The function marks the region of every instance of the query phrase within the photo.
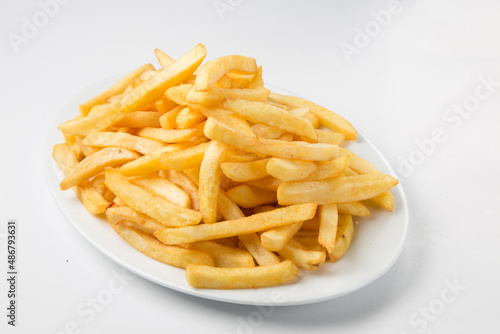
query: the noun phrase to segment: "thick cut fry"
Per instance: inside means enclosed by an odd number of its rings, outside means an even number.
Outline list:
[[[194,183],[187,175],[182,172],[173,170],[160,170],[160,175],[168,179],[168,180],[182,189],[189,195],[191,199],[192,207],[195,211],[199,211],[199,202],[198,187]]]
[[[166,179],[160,176],[155,174],[150,175],[138,177],[131,179],[132,183],[141,187],[156,195],[160,196],[169,201],[176,204],[186,208],[191,208],[191,199],[186,192],[172,183]]]
[[[132,208],[145,214],[153,218],[166,225],[173,226],[182,226],[198,224],[202,217],[200,213],[180,206],[151,193],[133,184],[129,181],[117,171],[109,168],[105,173],[106,175],[106,185],[112,192],[126,204]]]
[[[394,207],[394,198],[392,194],[388,191],[387,191],[370,199],[372,202],[391,212],[393,211]]]
[[[80,112],[82,116],[86,116],[93,107],[97,105],[100,105],[106,102],[106,99],[116,95],[122,94],[130,83],[142,75],[144,72],[154,70],[154,67],[150,64],[146,64],[139,67],[131,72],[112,86],[111,88],[84,103],[79,106]]]
[[[154,76],[143,83],[135,89],[124,95],[121,101],[121,106],[127,111],[137,111],[142,107],[154,102],[160,98],[168,88],[178,85],[190,77],[202,62],[206,55],[206,48],[201,44],[198,45],[169,66],[161,70]]]
[[[239,267],[255,267],[255,264],[253,258],[250,253],[244,250],[238,248],[220,244],[212,241],[199,241],[189,245],[189,249],[194,249],[205,252],[209,254],[213,257],[216,267],[230,268]]]
[[[226,88],[215,87],[210,90],[206,92],[201,92],[197,91],[193,88],[190,89],[185,96],[186,102],[207,105],[217,105],[220,100],[228,98],[235,98],[244,99],[250,101],[258,101],[265,102],[270,93],[269,90],[263,87],[259,87],[254,89]]]
[[[350,215],[339,215],[337,231],[335,246],[332,253],[331,251],[328,255],[331,261],[334,262],[338,261],[347,251],[350,246],[353,235],[354,230],[352,218]]]
[[[176,150],[172,152],[168,152],[161,154],[159,162],[160,166],[165,169],[182,171],[184,170],[201,166],[203,158],[210,144],[208,143],[201,143],[201,144],[194,146],[181,150]]]
[[[160,163],[159,165],[160,156],[164,153],[172,152],[176,150],[188,148],[188,147],[199,144],[201,140],[192,140],[183,143],[171,144],[161,149],[139,158],[124,165],[119,168],[120,173],[128,177],[134,176],[145,175],[159,171],[161,168]]]
[[[246,184],[255,188],[261,189],[264,190],[277,192],[278,188],[281,183],[281,181],[276,179],[271,176],[268,176],[261,179],[251,181],[247,181]]]
[[[228,125],[232,128],[248,136],[256,137],[247,121],[239,116],[225,109],[210,107],[208,107],[196,104],[189,104],[189,107],[194,110],[197,110],[204,114],[207,117],[211,117],[223,122]]]
[[[291,281],[297,277],[300,271],[298,267],[291,261],[284,261],[279,263],[249,268],[220,268],[203,265],[192,264],[187,266],[186,271],[186,281],[192,286],[198,288],[223,289],[239,289],[263,287],[280,284]]]
[[[319,230],[318,242],[326,248],[327,252],[331,253],[333,251],[335,244],[337,228],[338,220],[338,215],[337,204],[328,204],[324,205],[320,205],[318,208],[319,218],[320,223]]]
[[[176,121],[177,116],[179,113],[184,107],[182,106],[176,106],[176,107],[162,115],[159,120],[162,128],[168,130],[173,129],[177,126]]]
[[[370,216],[370,212],[362,203],[358,202],[354,202],[350,203],[339,203],[337,204],[338,210],[338,212],[344,214],[348,214],[352,216]]]
[[[90,134],[83,139],[83,144],[93,147],[98,147],[102,148],[109,147],[117,147],[139,152],[144,155],[148,154],[163,148],[166,145],[157,141],[143,138],[126,133],[112,132],[97,132]]]
[[[332,131],[344,134],[347,140],[356,140],[357,132],[354,128],[351,123],[335,113],[323,107],[317,105],[313,103],[297,97],[281,95],[275,93],[271,93],[269,98],[273,101],[293,107],[301,107],[305,106],[309,107],[311,112],[319,118],[321,124]]]
[[[324,263],[326,259],[326,255],[325,251],[316,251],[310,250],[292,238],[278,253],[281,259],[291,260],[294,263],[299,267],[311,271],[315,270]]]
[[[264,232],[260,235],[262,246],[271,251],[280,251],[288,242],[302,226],[303,222],[299,222],[293,224],[277,227]]]
[[[267,204],[276,203],[277,201],[276,193],[272,191],[268,191],[252,187],[248,185],[240,185],[226,192],[226,195],[234,202],[240,206],[244,208],[252,208],[260,205]]]
[[[266,167],[269,159],[262,159],[256,161],[240,163],[225,162],[221,164],[221,168],[224,174],[231,179],[238,182],[243,182],[260,179],[269,175],[266,171]]]
[[[160,122],[160,118],[162,114],[160,112],[148,111],[137,111],[135,112],[131,112],[125,115],[121,120],[114,124],[115,127],[127,127],[136,128],[151,127],[158,128],[161,126]]]
[[[87,180],[103,171],[105,167],[115,167],[140,157],[137,153],[125,149],[112,147],[114,148],[105,148],[87,157],[83,160],[69,172],[60,184],[61,190],[66,190],[82,182]]]
[[[271,158],[266,166],[266,170],[268,174],[281,181],[295,181],[302,180],[315,171],[319,167],[316,163],[309,161],[295,160],[291,160],[276,158]]]
[[[195,226],[189,226],[158,231],[155,234],[158,239],[167,244],[181,244],[204,240],[208,240],[240,235],[266,230],[274,227],[286,225],[310,219],[315,215],[317,206],[314,202],[306,204],[290,206],[262,213],[239,219],[220,222],[212,224],[202,224]]]
[[[186,141],[193,137],[196,133],[196,129],[172,130],[168,130],[157,128],[146,127],[137,131],[137,136],[147,138],[152,140],[159,141],[167,143],[173,143]]]
[[[156,48],[154,51],[156,57],[158,61],[163,68],[165,68],[169,66],[175,62],[176,61],[162,51]]]
[[[378,195],[383,192],[388,190],[397,184],[398,180],[388,175],[378,174],[367,174],[363,175],[336,178],[323,181],[310,181],[284,182],[280,184],[277,195],[279,204],[284,205],[296,204],[312,202],[319,204],[342,203],[353,202],[368,199]]]
[[[227,72],[236,70],[240,72],[253,73],[258,70],[255,59],[243,56],[231,55],[212,60],[206,63],[202,66],[198,70],[194,86],[197,91],[207,91],[213,87]]]
[[[143,232],[154,236],[154,232],[158,230],[163,229],[167,226],[150,217],[127,206],[112,205],[106,209],[106,215],[107,219],[110,224],[118,224],[124,222],[124,224],[128,226],[132,226],[137,229]]]
[[[333,178],[338,176],[348,167],[349,163],[349,156],[343,156],[341,157],[330,161],[320,162],[317,163],[318,168],[310,174],[305,178],[301,181],[318,181]]]
[[[299,159],[313,161],[324,161],[331,160],[338,155],[338,146],[326,144],[313,144],[302,142],[288,142],[255,138],[247,136],[234,130],[227,125],[213,118],[209,117],[205,126],[205,134],[208,138],[222,142],[236,147],[245,151],[266,155],[288,159]]]
[[[185,268],[191,264],[205,265],[212,266],[214,262],[213,258],[208,253],[193,249],[187,249],[180,247],[167,245],[163,244],[153,237],[149,235],[119,224],[117,225],[111,225],[113,228],[121,237],[135,248],[148,256],[156,260],[176,267]]]
[[[322,130],[320,129],[316,129],[316,132],[318,136],[318,138],[317,142],[331,144],[335,145],[339,145],[344,141],[345,137],[345,135],[341,133],[329,131]]]
[[[248,120],[255,123],[263,124],[305,137],[316,142],[317,139],[317,135],[313,126],[309,121],[289,113],[285,110],[259,101],[249,101],[241,99],[228,99],[221,102],[221,106],[226,109],[230,110]]]
[[[177,128],[182,129],[186,129],[190,128],[206,119],[206,116],[202,113],[195,109],[192,109],[188,107],[184,107],[178,114],[176,120]]]
[[[206,224],[212,224],[216,222],[217,210],[217,199],[220,183],[220,179],[221,173],[220,164],[224,159],[225,153],[228,147],[224,144],[216,141],[212,141],[206,150],[205,154],[201,163],[199,181],[200,212],[203,214],[203,219]]]

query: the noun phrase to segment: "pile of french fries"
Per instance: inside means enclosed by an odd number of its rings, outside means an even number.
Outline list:
[[[262,71],[253,58],[231,55],[202,63],[206,55],[206,48],[200,43],[176,61],[158,49],[154,51],[162,68],[155,69],[150,63],[137,68],[109,89],[80,106],[80,115],[60,125],[66,142],[53,146],[53,157],[65,176],[60,185],[61,190],[72,189],[88,211],[96,215],[104,214],[112,228],[132,246],[152,258],[170,265],[185,268],[187,283],[196,288],[228,289],[263,287],[295,280],[301,268],[312,271],[328,261],[337,262],[348,250],[354,231],[352,216],[367,216],[371,213],[363,203],[370,201],[389,211],[393,211],[394,199],[389,190],[399,181],[377,170],[372,164],[339,145],[345,140],[356,140],[356,131],[348,121],[331,111],[301,98],[272,93],[263,86]]]

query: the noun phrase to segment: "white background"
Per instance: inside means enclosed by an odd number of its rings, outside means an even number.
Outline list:
[[[16,219],[19,226],[18,327],[6,326],[7,284],[2,277],[0,285],[1,333],[307,333],[492,333],[500,331],[500,247],[499,196],[500,142],[500,1],[402,0],[386,26],[381,28],[372,15],[388,8],[387,0],[297,1],[94,1],[73,0],[51,8],[51,16],[43,23],[43,7],[39,2],[4,0],[0,6],[0,110],[1,116],[0,267],[6,268],[6,220]],[[92,247],[63,216],[48,192],[42,167],[45,158],[44,142],[57,112],[70,98],[96,81],[127,71],[146,62],[154,62],[153,48],[160,48],[176,59],[201,41],[207,47],[209,60],[229,53],[253,56],[264,69],[264,81],[300,94],[345,116],[384,153],[395,169],[406,192],[410,210],[410,227],[405,249],[391,270],[367,287],[335,300],[303,306],[261,309],[206,300],[177,293],[135,276],[95,317],[78,314],[77,307],[98,295],[121,269]],[[34,15],[41,27],[17,46],[9,40],[15,34],[22,37],[25,21],[34,22]],[[460,116],[449,109],[465,103],[471,111]],[[428,144],[434,130],[443,132],[441,143]],[[357,53],[346,56],[340,46],[358,46]],[[402,158],[415,164],[412,172],[402,170]],[[358,31],[371,28],[369,40],[362,40]],[[419,147],[417,142],[427,142],[425,155]],[[481,79],[493,81],[490,92]],[[459,285],[458,291],[449,290],[448,285]]]

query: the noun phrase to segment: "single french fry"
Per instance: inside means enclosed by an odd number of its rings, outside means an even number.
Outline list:
[[[184,173],[179,171],[171,170],[161,170],[160,175],[166,178],[171,182],[176,185],[187,193],[191,199],[192,207],[195,211],[199,211],[199,201],[198,188],[188,176]]]
[[[344,134],[347,140],[356,140],[357,132],[354,128],[351,123],[335,113],[323,107],[317,105],[313,103],[297,97],[281,95],[275,93],[271,93],[269,98],[273,101],[294,107],[301,107],[305,106],[309,107],[311,112],[315,114],[319,119],[321,124],[331,130],[337,132]]]
[[[213,87],[227,72],[235,70],[247,73],[253,73],[258,70],[255,59],[243,56],[231,55],[212,60],[206,63],[202,66],[198,70],[194,86],[197,91],[207,91]]]
[[[150,64],[146,64],[139,67],[128,74],[123,78],[116,83],[110,88],[97,96],[80,105],[79,108],[82,116],[86,116],[93,107],[105,103],[107,98],[117,95],[122,94],[130,83],[137,78],[141,76],[141,74],[147,71],[154,70],[154,67]]]
[[[158,230],[163,229],[167,226],[148,216],[129,207],[125,205],[123,206],[113,205],[108,207],[105,212],[108,222],[112,224],[117,224],[122,223],[127,226],[132,227],[143,232],[154,236],[154,232]]]
[[[341,173],[348,167],[349,163],[349,156],[342,156],[342,157],[329,161],[317,162],[317,169],[313,171],[313,172],[300,181],[317,181],[324,180],[340,176]]]
[[[279,263],[280,261],[279,257],[275,253],[270,251],[266,249],[262,246],[261,241],[257,233],[248,233],[250,234],[239,235],[238,238],[243,244],[245,248],[253,257],[259,266]]]
[[[315,163],[310,161],[296,160],[292,160],[276,158],[271,158],[268,163],[266,167],[266,171],[268,174],[281,181],[295,181],[302,180],[315,171],[319,166]]]
[[[131,179],[132,183],[139,186],[144,189],[169,201],[185,208],[191,208],[191,200],[188,194],[183,190],[172,183],[166,179],[156,174],[149,174],[151,175],[142,176]]]
[[[251,233],[306,220],[311,218],[315,215],[317,205],[314,203],[297,205],[280,208],[270,212],[262,213],[239,219],[220,222],[212,224],[202,224],[194,226],[188,226],[161,230],[156,232],[155,235],[159,240],[167,244],[181,244],[204,240],[209,240]]]
[[[267,249],[271,251],[280,251],[288,242],[302,226],[303,222],[299,222],[293,224],[277,227],[264,232],[260,235],[262,246]]]
[[[368,199],[378,195],[383,192],[388,190],[397,184],[398,180],[388,175],[378,174],[365,174],[356,176],[334,178],[322,181],[310,181],[284,182],[279,185],[277,195],[279,204],[286,205],[313,202],[319,204],[342,203],[353,202]]]
[[[192,286],[198,288],[223,289],[239,289],[263,287],[285,283],[291,281],[297,277],[299,273],[299,269],[292,261],[284,261],[279,263],[249,268],[220,268],[208,266],[192,264],[187,266],[186,271],[186,281]]]
[[[149,127],[158,128],[161,126],[160,121],[161,113],[152,111],[137,111],[135,112],[131,112],[125,115],[121,120],[114,124],[114,126],[119,127],[125,127],[138,128]]]
[[[386,191],[368,200],[380,206],[388,211],[392,212],[394,208],[394,197],[390,191]]]
[[[273,191],[276,192],[281,182],[282,181],[278,180],[271,176],[268,176],[261,179],[249,181],[245,182],[246,184],[255,188],[269,191]]]
[[[224,174],[231,179],[238,182],[243,182],[260,179],[269,175],[266,171],[266,167],[269,159],[255,160],[257,161],[247,162],[241,163],[225,162],[221,164],[221,168]]]
[[[170,152],[163,153],[160,157],[159,163],[162,168],[166,169],[182,171],[188,169],[201,166],[204,156],[210,144],[208,143],[201,143],[201,144],[194,146],[189,147],[182,150],[177,150]]]
[[[338,220],[337,234],[336,237],[335,246],[332,252],[329,252],[328,255],[331,261],[334,262],[338,261],[347,251],[350,246],[352,239],[354,230],[353,225],[352,217],[349,215],[344,215],[340,214]]]
[[[196,129],[172,130],[166,130],[161,128],[157,128],[145,127],[137,131],[137,136],[149,139],[167,143],[173,143],[186,141],[196,135]]]
[[[209,117],[205,126],[205,134],[209,139],[216,140],[249,152],[288,159],[299,159],[313,161],[323,161],[332,160],[338,153],[338,146],[326,144],[313,144],[302,142],[287,142],[275,140],[270,140],[250,137],[236,131],[231,128],[227,125],[213,118]]]
[[[169,66],[175,62],[176,61],[162,51],[156,48],[154,51],[156,57],[158,61],[163,68],[165,68]]]
[[[176,246],[165,245],[149,235],[129,227],[120,224],[114,225],[110,224],[113,228],[121,237],[135,248],[150,257],[156,260],[176,267],[185,268],[191,264],[195,264],[212,266],[214,262],[213,258],[208,253],[193,249],[188,249]]]
[[[250,185],[241,185],[233,188],[226,192],[226,195],[234,202],[240,206],[244,208],[252,208],[259,205],[275,203],[277,202],[277,198],[276,193],[272,191],[268,191],[249,186]]]
[[[345,139],[345,135],[341,133],[329,131],[322,130],[320,129],[316,129],[316,132],[318,136],[318,138],[317,142],[321,143],[325,143],[335,145],[340,145],[344,140]]]
[[[353,202],[349,203],[339,203],[337,204],[338,210],[338,212],[344,214],[348,214],[352,216],[370,216],[370,212],[362,203],[358,202]]]
[[[108,147],[117,147],[139,152],[144,155],[148,154],[163,148],[166,145],[157,141],[139,137],[127,133],[115,132],[98,132],[90,134],[83,139],[83,144],[93,147],[105,148]]]
[[[238,248],[220,244],[213,241],[199,241],[189,245],[188,249],[194,249],[205,252],[209,254],[213,257],[215,266],[224,268],[245,267],[255,267],[255,264],[253,258],[250,253],[244,250]]]
[[[166,225],[173,226],[182,226],[198,224],[202,217],[200,213],[180,206],[151,193],[133,184],[117,171],[112,169],[105,170],[106,178],[106,186],[119,198],[130,207],[151,217]]]
[[[331,253],[333,251],[335,244],[337,228],[338,220],[338,215],[337,204],[328,204],[324,205],[320,205],[318,208],[319,218],[320,223],[319,230],[318,242],[326,248],[327,252]]]
[[[206,117],[203,113],[200,112],[196,109],[192,109],[188,107],[184,107],[178,114],[176,118],[176,120],[177,128],[182,129],[186,129],[190,128],[203,121],[207,118]]]
[[[292,238],[278,253],[281,259],[290,260],[294,263],[299,267],[311,271],[315,270],[324,263],[326,259],[326,255],[325,251],[314,251],[308,249],[297,241]]]
[[[212,141],[208,146],[202,160],[200,168],[199,181],[200,212],[203,214],[203,219],[206,224],[212,224],[216,222],[217,208],[217,198],[220,185],[220,175],[221,173],[220,164],[223,160],[227,147],[225,144],[216,141]]]
[[[61,190],[66,190],[75,186],[84,181],[89,179],[94,176],[103,171],[105,167],[115,167],[140,157],[137,153],[125,149],[112,147],[103,149],[85,158],[67,174],[60,184]]]
[[[290,113],[283,109],[258,101],[250,101],[236,98],[234,99],[228,99],[221,102],[221,106],[226,109],[230,110],[246,119],[253,122],[267,125],[273,127],[308,138],[313,141],[317,141],[317,135],[313,126],[309,121]]]

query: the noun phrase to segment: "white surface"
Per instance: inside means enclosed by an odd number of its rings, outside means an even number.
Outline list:
[[[104,218],[89,214],[71,191],[62,192],[58,186],[64,176],[51,156],[52,146],[64,141],[62,134],[56,130],[48,133],[44,163],[45,176],[52,195],[66,217],[85,238],[105,255],[126,269],[144,278],[177,291],[213,300],[249,305],[282,306],[307,304],[332,299],[357,290],[372,282],[390,269],[402,252],[409,224],[407,203],[401,184],[391,190],[395,198],[395,209],[392,213],[378,209],[374,210],[370,217],[355,218],[356,230],[349,251],[341,260],[334,264],[330,262],[313,272],[302,270],[298,279],[291,284],[282,285],[266,288],[233,290],[195,289],[187,284],[184,270],[167,265],[149,258],[132,247],[113,231]],[[58,112],[53,128],[65,121],[75,117],[80,103],[88,99],[88,95],[95,96],[121,78],[115,76],[92,85],[83,92],[77,94]],[[382,172],[395,176],[395,173],[387,161],[367,139],[359,133],[357,140],[346,145],[349,149],[373,163]],[[276,93],[291,94],[276,88],[267,86]],[[278,299],[271,297],[278,295],[283,297]]]
[[[500,203],[498,170],[500,166],[500,87],[496,84],[489,95],[485,87],[477,90],[485,96],[464,118],[448,112],[455,105],[471,102],[483,76],[500,82],[499,1],[401,0],[401,10],[348,64],[340,49],[341,42],[353,44],[357,29],[373,23],[371,12],[387,8],[389,1],[231,1],[233,10],[225,12],[221,21],[211,1],[149,1],[139,2],[74,0],[60,6],[59,10],[16,54],[7,38],[7,33],[21,33],[24,17],[30,19],[42,9],[37,1],[4,1],[0,6],[1,111],[3,130],[0,134],[1,151],[0,232],[5,233],[7,219],[17,219],[19,226],[19,267],[18,328],[8,328],[2,314],[1,333],[110,333],[162,332],[185,333],[315,333],[336,332],[359,333],[491,333],[499,331],[500,227],[495,213]],[[263,308],[215,302],[181,294],[135,276],[130,277],[88,243],[62,215],[50,195],[43,176],[44,142],[56,113],[73,96],[92,83],[154,59],[152,51],[157,46],[176,58],[200,41],[206,45],[211,58],[234,53],[252,56],[264,67],[264,80],[329,106],[346,117],[381,150],[398,172],[401,159],[418,158],[416,141],[423,141],[439,128],[445,136],[410,174],[400,175],[410,206],[410,227],[405,249],[393,268],[375,282],[358,291],[335,300],[304,306]],[[6,303],[6,280],[0,280],[1,305]],[[5,237],[1,234],[1,267],[5,268]]]

